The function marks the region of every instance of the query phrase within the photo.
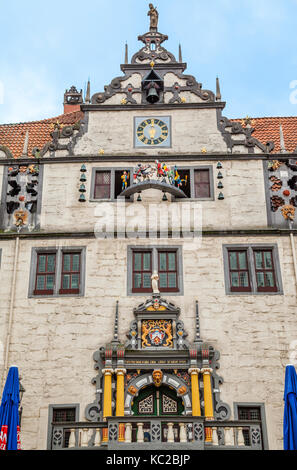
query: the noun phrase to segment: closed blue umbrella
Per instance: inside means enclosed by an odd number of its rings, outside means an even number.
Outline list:
[[[284,446],[284,450],[297,450],[297,376],[295,368],[293,365],[286,365],[285,381],[284,400],[285,401],[284,408],[283,436]]]
[[[0,450],[20,450],[19,422],[19,388],[20,390],[19,381],[18,368],[15,366],[11,366],[9,370],[3,392],[0,409]]]

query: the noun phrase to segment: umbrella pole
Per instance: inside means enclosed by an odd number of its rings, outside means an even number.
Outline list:
[[[14,259],[13,278],[12,283],[10,299],[9,317],[8,326],[8,332],[6,338],[5,355],[4,368],[4,372],[2,376],[1,391],[4,385],[4,380],[7,374],[8,364],[9,358],[9,354],[11,339],[11,335],[13,320],[13,312],[15,296],[16,277],[17,271],[17,266],[19,250],[19,236],[16,236],[15,248]]]

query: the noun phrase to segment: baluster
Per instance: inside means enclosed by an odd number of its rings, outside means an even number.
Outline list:
[[[245,446],[244,436],[243,432],[243,428],[241,427],[240,426],[237,430],[237,442],[238,446]]]
[[[174,440],[174,433],[173,428],[174,424],[172,423],[168,423],[168,428],[167,441],[168,443],[172,443],[176,442]]]
[[[213,430],[212,437],[212,442],[214,446],[215,446],[219,445],[218,434],[218,429],[217,427],[213,427],[212,430]]]
[[[127,443],[131,443],[132,441],[132,424],[130,423],[126,423],[125,430],[125,442]]]
[[[95,447],[100,447],[101,443],[101,433],[100,428],[97,428],[96,430],[94,444]]]
[[[83,428],[82,430],[81,447],[88,447],[88,439],[89,441],[88,434],[88,428]]]
[[[75,429],[71,429],[70,431],[70,435],[69,440],[68,448],[74,448],[76,444]]]
[[[227,427],[225,429],[225,446],[234,446],[234,437],[233,428]]]
[[[179,423],[180,431],[180,439],[179,439],[181,443],[183,443],[187,442],[187,438],[186,425],[183,423]]]
[[[143,423],[137,423],[138,430],[137,433],[137,441],[138,443],[142,443],[144,442],[144,438]]]

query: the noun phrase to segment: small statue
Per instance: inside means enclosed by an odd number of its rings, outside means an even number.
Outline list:
[[[122,190],[126,189],[128,184],[129,175],[130,174],[126,171],[125,170],[121,176],[122,184]]]
[[[160,292],[158,286],[159,276],[157,272],[155,271],[154,271],[151,277],[152,282],[152,286],[153,294],[160,294]]]
[[[150,16],[150,31],[157,31],[158,25],[158,21],[159,15],[157,9],[155,8],[154,7],[152,3],[150,3],[149,6],[150,9],[148,13],[148,16]]]
[[[183,183],[187,184],[187,174],[185,178],[186,179],[181,179],[181,178],[178,172],[176,166],[175,168],[175,175],[174,180],[178,188],[179,188],[184,185],[183,184]]]

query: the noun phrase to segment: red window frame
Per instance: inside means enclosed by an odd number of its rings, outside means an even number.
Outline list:
[[[272,249],[255,249],[257,248],[253,249],[254,261],[256,279],[256,283],[257,291],[260,292],[276,292],[278,289],[276,281],[275,268],[274,266],[273,251]],[[272,266],[271,268],[266,268],[265,266],[264,253],[270,253]],[[262,268],[257,268],[256,259],[256,253],[261,253],[262,257]],[[264,278],[265,286],[259,286],[258,283],[258,279],[257,275],[258,273],[262,273],[264,274]],[[271,286],[267,285],[267,280],[266,273],[272,273],[273,281],[275,286]]]
[[[160,279],[159,282],[159,288],[160,292],[177,292],[179,291],[178,280],[178,272],[177,255],[177,251],[175,250],[158,250],[158,270],[159,278],[161,274],[167,276],[167,287],[163,289],[160,285]],[[175,256],[175,263],[174,270],[169,270],[169,266],[168,255],[173,253]],[[160,265],[160,255],[165,253],[166,255],[166,269],[161,270]],[[169,275],[171,274],[175,274],[176,280],[176,287],[168,287],[169,283]]]
[[[103,171],[100,170],[96,171],[95,179],[94,192],[94,199],[110,199],[111,197],[111,180],[112,176],[111,175],[111,171]],[[109,176],[109,183],[104,183],[104,175],[105,175],[108,174]],[[101,194],[97,195],[100,190]]]
[[[195,198],[210,198],[211,196],[210,179],[210,173],[209,169],[195,169],[194,172],[194,188]],[[203,177],[206,175],[206,178]]]
[[[66,252],[62,252],[62,262],[61,281],[59,293],[60,294],[77,294],[80,292],[81,274],[81,252],[70,252],[64,251]],[[73,288],[65,289],[61,286],[63,286],[63,277],[67,275],[70,276],[69,284],[71,287],[72,281],[72,276],[77,274],[79,279],[78,284],[78,288]],[[77,271],[73,270],[73,256],[75,256],[76,255],[80,256],[79,257],[79,267]],[[71,257],[70,260],[70,270],[65,270],[65,265],[64,260],[67,255]]]
[[[152,262],[153,260],[152,251],[138,251],[134,250],[133,252],[132,261],[132,292],[135,293],[148,293],[152,292],[151,284],[149,288],[143,287],[143,284],[144,274],[149,274],[151,278],[152,272]],[[150,270],[144,270],[144,259],[143,255],[145,254],[150,254]],[[141,268],[138,270],[135,269],[135,256],[136,254],[141,255]],[[141,287],[135,287],[135,274],[141,274]]]
[[[39,277],[43,277],[44,279],[43,285],[46,286],[46,277],[49,276],[53,276],[54,278],[54,283],[55,285],[56,269],[56,253],[54,252],[50,253],[40,252],[42,253],[37,253],[37,262],[36,269],[35,282],[35,286],[34,295],[52,295],[54,291],[54,287],[53,289],[37,289],[37,282]],[[49,256],[53,256],[55,257],[54,266],[54,270],[52,271],[48,271],[48,258]],[[41,255],[42,256],[46,258],[45,269],[43,272],[39,272],[40,262]]]
[[[252,292],[252,288],[251,284],[248,259],[248,254],[247,250],[243,250],[229,249],[228,252],[229,274],[230,284],[230,288],[231,292]],[[239,286],[237,287],[232,285],[232,273],[235,273],[233,272],[238,273],[238,278],[240,281],[240,273],[244,272],[247,273],[248,279],[248,286]],[[240,269],[239,266],[240,266],[238,254],[243,253],[245,254],[246,264],[246,268],[244,269]],[[236,253],[236,259],[237,269],[231,269],[230,257],[231,253]]]

